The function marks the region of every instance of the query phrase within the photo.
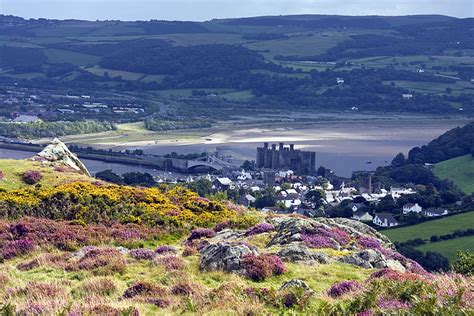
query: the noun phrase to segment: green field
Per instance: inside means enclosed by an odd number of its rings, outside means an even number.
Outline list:
[[[109,69],[101,68],[102,67],[95,65],[97,66],[89,67],[85,67],[84,70],[86,70],[98,76],[103,76],[107,73],[109,77],[114,78],[120,76],[125,80],[137,80],[145,76],[145,74],[118,70]]]
[[[441,162],[435,165],[434,174],[438,177],[442,179],[447,179],[454,182],[455,185],[466,194],[470,194],[474,192],[474,158],[470,155],[467,155]]]
[[[444,256],[451,260],[456,258],[458,250],[463,250],[467,251],[474,252],[474,236],[470,236],[466,237],[459,238],[443,241],[433,243],[429,243],[416,247],[418,249],[424,252],[430,251],[434,251],[440,253]]]
[[[415,248],[425,252],[428,251],[434,251],[440,253],[451,260],[455,258],[458,250],[465,250],[474,251],[474,236],[465,237],[442,241],[432,243],[428,241],[432,235],[445,235],[453,232],[457,230],[465,230],[474,227],[474,211],[469,212],[423,223],[416,225],[386,230],[382,232],[384,234],[388,236],[392,242],[403,242],[418,238],[424,239],[428,243],[415,247]]]
[[[464,230],[474,227],[474,211],[439,219],[426,222],[416,225],[386,230],[381,232],[389,237],[392,242],[402,242],[413,239],[420,238],[427,240],[433,235],[443,235],[448,234],[457,230]]]

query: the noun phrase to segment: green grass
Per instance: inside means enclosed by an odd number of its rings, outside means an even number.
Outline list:
[[[29,186],[22,181],[22,176],[24,172],[31,170],[36,170],[40,171],[43,177],[39,184],[46,187],[50,187],[65,183],[71,182],[77,180],[90,180],[90,177],[73,172],[57,172],[51,167],[42,165],[40,162],[25,160],[1,159],[0,162],[0,171],[4,173],[4,178],[0,182],[0,190],[11,190]]]
[[[446,257],[451,260],[455,259],[459,250],[464,250],[474,252],[474,236],[468,236],[470,237],[465,237],[448,240],[432,243],[421,245],[416,248],[425,252],[430,251],[434,251],[440,253]]]
[[[389,237],[392,242],[402,242],[413,239],[420,238],[427,240],[433,235],[443,235],[448,234],[457,230],[464,230],[474,227],[474,211],[471,212],[455,215],[440,219],[434,220],[411,226],[385,230],[382,233]]]
[[[280,39],[254,42],[243,45],[251,49],[261,51],[268,51],[263,54],[269,59],[273,59],[277,55],[311,56],[324,53],[328,49],[349,38],[345,35],[337,32],[332,33],[327,33],[323,34],[316,34],[312,36],[303,35],[301,36],[296,36],[285,39]]]
[[[470,155],[467,155],[441,162],[435,165],[433,172],[438,177],[442,179],[446,179],[454,182],[457,187],[465,193],[468,194],[474,193],[474,158]]]
[[[254,97],[254,96],[251,90],[242,90],[244,91],[240,91],[225,93],[220,95],[220,96],[229,100],[246,100],[251,98]]]

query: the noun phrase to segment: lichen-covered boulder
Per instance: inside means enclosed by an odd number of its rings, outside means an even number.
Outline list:
[[[246,254],[253,254],[258,255],[258,252],[250,246],[243,244],[235,244],[224,242],[220,242],[218,243],[210,244],[202,249],[201,248],[200,270],[203,271],[218,271],[217,270],[242,274],[244,273],[243,258]]]
[[[284,246],[277,254],[282,260],[290,262],[295,262],[311,264],[316,262],[318,263],[327,264],[331,262],[330,258],[325,254],[321,252],[311,252],[304,244],[298,243],[295,243]]]

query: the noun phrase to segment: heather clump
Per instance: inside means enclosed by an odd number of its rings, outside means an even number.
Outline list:
[[[334,298],[340,297],[341,296],[345,294],[356,290],[361,288],[361,285],[355,281],[342,281],[344,282],[337,283],[330,287],[328,291],[328,295]]]
[[[35,244],[31,239],[27,238],[21,238],[23,239],[8,241],[1,247],[0,254],[0,258],[3,259],[10,259],[19,256],[24,255],[34,250],[35,248]]]
[[[301,240],[309,247],[314,248],[327,248],[338,249],[346,246],[350,243],[351,239],[350,235],[345,231],[337,227],[328,228],[326,227],[317,227],[313,229],[307,229],[303,232],[301,236]]]
[[[130,256],[138,260],[149,260],[153,259],[156,255],[156,253],[152,250],[144,248],[140,248],[138,249],[134,249],[129,252]]]
[[[206,228],[197,228],[192,230],[187,240],[189,242],[190,242],[197,239],[206,238],[211,238],[215,236],[216,234],[214,230]]]
[[[243,263],[245,271],[246,276],[255,281],[262,281],[269,277],[273,275],[279,275],[284,273],[287,271],[285,265],[278,256],[267,254],[257,255],[250,253],[243,256]]]
[[[38,183],[43,177],[40,171],[34,170],[29,170],[31,171],[26,171],[22,176],[22,180],[27,184],[32,185]]]
[[[177,249],[175,247],[167,245],[163,245],[161,246],[160,246],[155,249],[155,253],[160,255],[163,254],[175,254],[177,253]]]
[[[0,255],[5,259],[10,259],[17,256],[27,254],[37,247],[48,249],[51,245],[63,251],[73,251],[87,245],[113,244],[120,245],[128,245],[138,243],[142,243],[147,240],[153,240],[158,239],[170,232],[158,228],[142,227],[135,224],[113,224],[108,227],[101,225],[81,225],[75,222],[54,221],[46,219],[34,218],[28,217],[15,222],[0,221]]]
[[[274,230],[274,226],[268,223],[264,222],[256,225],[248,229],[245,234],[247,235],[245,236],[252,236],[264,233],[269,232]]]
[[[90,271],[94,274],[103,275],[108,275],[118,273],[124,273],[126,269],[126,261],[124,257],[117,249],[111,248],[95,248],[86,250],[84,256],[78,260],[71,260],[65,269],[69,271],[86,270]]]
[[[302,233],[301,238],[305,245],[306,245],[311,248],[326,248],[337,249],[337,245],[334,240],[326,236],[312,233]]]
[[[155,284],[149,282],[143,281],[137,281],[127,288],[122,296],[124,298],[133,298],[138,296],[145,297],[163,296],[166,292],[166,289]]]

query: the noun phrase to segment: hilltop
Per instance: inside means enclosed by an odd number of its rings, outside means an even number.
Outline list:
[[[454,274],[429,273],[418,264],[398,253],[388,238],[364,224],[349,219],[307,218],[301,216],[265,214],[224,201],[206,199],[181,186],[163,186],[152,188],[130,187],[99,182],[81,172],[70,172],[67,177],[58,168],[58,160],[46,159],[43,164],[56,164],[48,169],[37,168],[39,161],[17,161],[18,168],[10,161],[0,161],[0,170],[8,166],[7,176],[21,174],[26,165],[31,175],[21,178],[22,186],[5,179],[9,183],[0,194],[0,268],[2,312],[48,315],[60,313],[85,315],[92,314],[123,315],[200,313],[225,314],[308,313],[335,315],[341,314],[409,312],[413,314],[472,312],[472,278]],[[459,299],[452,300],[453,292]]]

